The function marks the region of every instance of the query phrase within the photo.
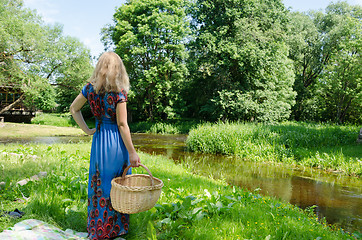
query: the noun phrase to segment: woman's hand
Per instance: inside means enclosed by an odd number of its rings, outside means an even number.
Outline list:
[[[141,165],[139,165],[141,162],[139,157],[137,153],[135,151],[134,153],[130,153],[129,156],[130,163],[131,167],[138,167]]]

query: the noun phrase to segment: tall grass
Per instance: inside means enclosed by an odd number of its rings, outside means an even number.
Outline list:
[[[183,165],[176,165],[169,159],[159,156],[153,156],[141,153],[142,162],[147,165],[153,174],[165,183],[161,197],[157,205],[149,211],[137,214],[131,215],[130,231],[126,239],[264,239],[351,239],[360,237],[359,233],[349,234],[338,228],[328,226],[324,220],[317,220],[312,211],[304,211],[292,205],[259,194],[228,186],[222,182],[191,174]],[[80,143],[78,144],[59,144],[51,146],[41,145],[30,145],[26,146],[14,145],[0,146],[0,154],[7,156],[0,159],[0,166],[4,175],[0,176],[0,181],[6,181],[6,187],[0,190],[2,209],[8,211],[18,208],[27,214],[21,219],[0,218],[0,231],[23,219],[34,218],[48,222],[64,229],[69,228],[80,231],[86,232],[87,200],[86,188],[87,184],[87,168],[89,164],[90,143]],[[41,171],[48,171],[48,176],[40,181],[29,183],[21,187],[15,184],[18,180]],[[134,169],[134,173],[147,173],[141,169]],[[4,152],[21,154],[23,155],[3,154]]]
[[[236,155],[245,160],[255,161],[278,162],[283,162],[291,164],[299,164],[311,167],[317,167],[328,170],[340,171],[350,175],[362,176],[362,166],[361,162],[362,152],[362,146],[356,143],[359,128],[352,126],[336,126],[325,124],[318,124],[289,122],[276,125],[270,125],[243,123],[220,123],[216,124],[203,124],[190,131],[186,144],[189,150],[198,152],[213,153]]]
[[[196,126],[201,123],[197,121],[185,120],[186,121],[154,122],[144,122],[130,123],[130,128],[133,133],[144,133],[165,134],[187,134],[190,130],[191,129],[196,127]]]

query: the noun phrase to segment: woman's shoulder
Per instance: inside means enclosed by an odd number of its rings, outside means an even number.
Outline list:
[[[82,93],[87,99],[88,93],[90,93],[94,92],[93,85],[91,82],[86,83],[83,87],[82,92]]]
[[[94,87],[92,82],[87,82],[89,83],[85,83],[87,84],[83,87],[87,89],[86,90],[90,91],[94,91]]]

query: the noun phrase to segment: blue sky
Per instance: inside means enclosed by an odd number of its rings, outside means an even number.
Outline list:
[[[34,9],[42,16],[44,21],[50,24],[59,23],[63,25],[64,34],[78,38],[82,42],[90,49],[93,56],[97,56],[103,52],[103,46],[100,40],[100,36],[101,28],[108,24],[113,24],[112,20],[116,7],[120,7],[127,0],[42,0],[24,0],[25,7]],[[283,0],[286,6],[295,11],[322,10],[332,1],[328,0]],[[347,0],[348,3],[354,5],[362,5],[362,0]]]

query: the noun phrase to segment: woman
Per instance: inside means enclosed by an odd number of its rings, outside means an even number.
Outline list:
[[[124,65],[121,59],[116,53],[111,52],[107,52],[101,55],[91,78],[70,106],[70,111],[74,119],[83,131],[90,135],[94,134],[92,144],[90,160],[88,191],[88,225],[87,229],[90,239],[103,239],[112,238],[128,233],[129,215],[116,212],[112,207],[110,199],[111,179],[122,175],[123,171],[129,164],[133,167],[138,167],[140,163],[140,159],[133,146],[130,132],[127,121],[127,112],[126,108],[127,94],[129,87],[129,79]],[[85,122],[80,110],[87,101],[90,105],[92,113],[96,119],[96,128],[90,130]]]

